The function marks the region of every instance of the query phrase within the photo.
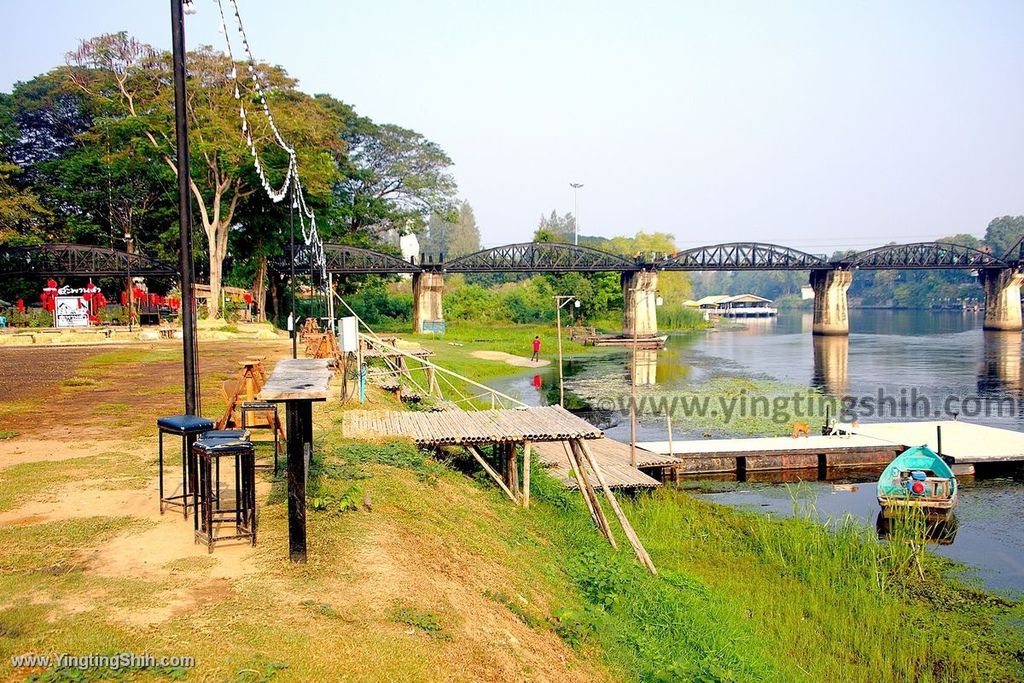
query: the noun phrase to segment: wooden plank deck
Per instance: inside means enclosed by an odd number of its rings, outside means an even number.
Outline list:
[[[422,446],[481,444],[509,442],[546,442],[570,439],[600,439],[603,434],[600,430],[557,405],[537,408],[500,409],[476,411],[454,410],[430,412],[378,411],[355,410],[344,413],[342,419],[342,434],[347,438],[377,438],[393,436],[407,437]]]
[[[661,485],[659,481],[630,465],[630,445],[607,438],[600,438],[588,441],[588,446],[601,468],[610,488],[619,489],[653,488]],[[547,442],[534,444],[534,449],[543,465],[569,488],[578,488],[578,483],[572,475],[563,442]],[[637,449],[638,464],[643,453],[644,458],[655,460],[660,464],[665,461],[665,457]],[[587,465],[587,471],[592,479],[595,475]]]

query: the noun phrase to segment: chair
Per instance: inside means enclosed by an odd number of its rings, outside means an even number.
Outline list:
[[[191,447],[197,470],[197,494],[193,498],[195,542],[206,544],[210,553],[217,542],[233,539],[248,539],[253,546],[256,542],[255,464],[254,445],[246,439],[210,437],[198,440]],[[232,507],[224,507],[219,482],[215,480],[215,472],[220,473],[220,458],[232,458],[234,467],[234,499]],[[218,527],[231,524],[235,526],[234,533],[218,533]]]
[[[165,505],[180,506],[187,520],[189,503],[193,492],[195,468],[191,466],[190,447],[198,435],[212,429],[214,425],[213,421],[194,415],[176,415],[157,419],[159,447],[159,470],[160,513],[163,514]],[[165,494],[163,439],[165,433],[181,436],[182,468],[182,484],[181,493],[169,496]]]
[[[243,401],[240,407],[240,424],[243,429],[250,427],[256,429],[269,429],[273,432],[274,442],[274,476],[276,477],[278,473],[279,443],[279,435],[283,430],[279,417],[277,404],[258,401]],[[266,424],[248,424],[247,417],[248,413],[262,414]]]

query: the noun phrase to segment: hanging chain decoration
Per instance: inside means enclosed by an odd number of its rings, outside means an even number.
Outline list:
[[[326,263],[323,244],[318,232],[315,214],[306,203],[298,168],[297,155],[294,148],[287,143],[275,122],[266,94],[266,90],[260,79],[258,66],[250,47],[241,18],[237,0],[230,0],[241,43],[245,54],[246,64],[254,90],[259,99],[260,106],[272,132],[276,143],[288,156],[289,161],[284,180],[280,188],[275,188],[269,181],[265,172],[265,163],[261,162],[258,150],[252,134],[252,128],[238,78],[236,63],[229,34],[223,0],[216,0],[220,14],[219,32],[224,35],[227,54],[232,65],[229,76],[234,82],[234,98],[239,101],[239,113],[241,121],[241,129],[263,189],[274,203],[279,203],[291,194],[291,208],[298,209],[302,236],[313,265],[318,267],[322,276],[326,278]]]

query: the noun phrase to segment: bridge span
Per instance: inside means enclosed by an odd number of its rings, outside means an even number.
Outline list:
[[[420,334],[426,322],[443,320],[444,275],[448,273],[581,273],[620,272],[624,303],[624,332],[643,336],[657,333],[656,302],[659,272],[738,271],[806,271],[814,294],[814,333],[820,335],[846,335],[849,331],[847,292],[857,270],[961,269],[977,274],[985,294],[985,330],[1022,330],[1020,289],[1024,281],[1024,234],[1002,255],[942,241],[887,245],[834,258],[769,243],[737,242],[701,246],[666,254],[647,253],[624,256],[589,247],[562,243],[519,243],[490,248],[448,260],[442,255],[425,254],[407,259],[390,253],[340,244],[324,244],[327,271],[340,277],[373,274],[412,274],[414,295],[413,330]],[[46,244],[0,249],[0,276],[49,275],[113,276],[126,274],[171,277],[177,274],[175,266],[141,256],[101,247],[69,244]],[[289,251],[271,262],[271,268],[282,274],[289,274],[292,264]],[[295,269],[305,274],[309,257],[302,247],[295,252]]]
[[[425,254],[405,260],[391,254],[337,244],[325,244],[328,272],[341,276],[365,274],[412,273],[414,298],[413,326],[415,332],[422,332],[426,321],[443,320],[444,275],[448,273],[525,273],[620,272],[623,292],[625,334],[643,336],[657,333],[656,296],[659,272],[740,271],[807,271],[814,294],[814,335],[844,335],[849,333],[847,294],[856,270],[913,270],[958,269],[976,272],[986,296],[985,329],[1021,330],[1020,286],[1024,280],[1024,236],[1003,256],[953,243],[933,242],[881,246],[834,259],[775,244],[737,242],[701,246],[668,254],[639,254],[624,256],[585,246],[560,243],[522,243],[498,246],[448,260],[442,255]],[[290,262],[283,258],[275,265],[284,273]],[[297,253],[297,262],[305,258]]]

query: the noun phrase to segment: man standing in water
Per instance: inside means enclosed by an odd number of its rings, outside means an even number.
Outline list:
[[[541,343],[539,336],[535,336],[533,343],[533,353],[530,361],[539,362],[539,354]]]

